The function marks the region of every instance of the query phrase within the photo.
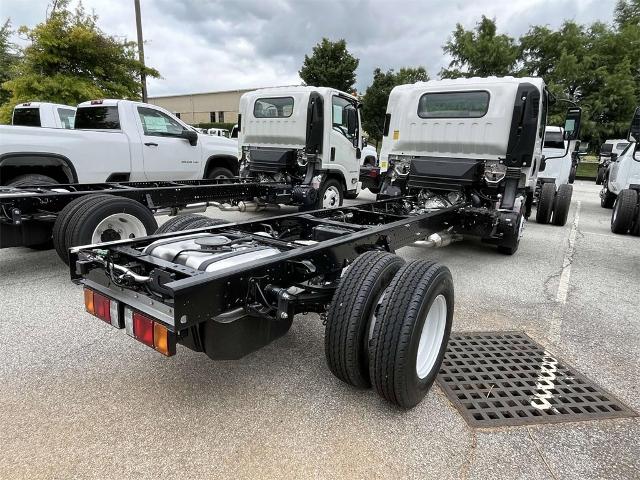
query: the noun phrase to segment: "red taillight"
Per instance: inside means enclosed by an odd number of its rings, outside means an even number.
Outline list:
[[[111,323],[110,304],[110,299],[104,296],[94,292],[94,296],[93,300],[94,306],[95,316],[108,323]]]
[[[153,327],[154,321],[144,315],[137,312],[133,312],[133,330],[135,338],[147,345],[153,348],[154,346],[154,338]]]

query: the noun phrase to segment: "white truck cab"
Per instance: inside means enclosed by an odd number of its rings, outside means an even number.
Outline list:
[[[74,128],[74,123],[76,111],[76,107],[60,104],[44,102],[27,102],[15,105],[12,115],[12,125],[21,126],[70,129]]]
[[[577,164],[577,146],[580,144],[575,140],[570,142],[565,140],[563,127],[558,126],[547,126],[545,130],[543,149],[543,154],[545,158],[544,168],[539,171],[538,176],[538,181],[553,181],[556,185],[567,184],[572,184],[575,179],[575,171]]]
[[[307,86],[268,88],[245,93],[241,98],[238,135],[241,157],[241,175],[255,177],[263,181],[272,181],[293,184],[299,188],[294,189],[295,201],[308,208],[325,208],[342,205],[345,194],[356,195],[360,188],[358,183],[362,156],[362,138],[359,103],[354,96],[331,88]]]
[[[610,163],[615,161],[618,156],[622,154],[624,150],[628,147],[629,143],[626,139],[609,139],[601,146],[598,158],[598,169],[596,177],[596,184],[601,185],[605,179]]]
[[[611,232],[623,234],[630,232],[636,236],[640,236],[640,110],[638,106],[635,111],[627,137],[628,146],[617,157],[613,157],[604,181],[603,189],[600,194],[602,208],[613,208],[611,223]]]
[[[550,97],[542,78],[487,77],[422,82],[394,87],[389,97],[383,133],[383,142],[380,157],[381,171],[388,170],[379,194],[384,198],[410,194],[419,194],[431,199],[434,207],[469,203],[475,207],[517,213],[517,223],[522,226],[522,218],[530,215],[538,173],[541,165],[544,133]],[[580,120],[580,109],[574,108],[569,110],[565,133],[566,138],[571,141],[577,136]]]

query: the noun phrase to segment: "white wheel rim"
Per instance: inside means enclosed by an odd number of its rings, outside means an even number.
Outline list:
[[[147,235],[146,229],[143,223],[136,217],[130,214],[124,213],[118,213],[110,215],[102,220],[96,227],[93,232],[91,239],[91,243],[98,243],[115,240],[143,237]]]
[[[429,375],[437,359],[443,341],[447,315],[447,303],[444,295],[440,294],[434,300],[428,312],[421,332],[416,361],[416,372],[419,378],[423,379]]]
[[[323,200],[323,208],[331,208],[339,205],[339,201],[340,197],[338,189],[334,186],[330,186],[325,190]]]

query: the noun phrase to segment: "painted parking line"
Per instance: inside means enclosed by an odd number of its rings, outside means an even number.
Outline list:
[[[564,304],[566,303],[568,294],[573,256],[575,252],[575,244],[580,217],[581,201],[578,201],[573,223],[569,237],[569,241],[563,260],[563,264],[556,297],[556,302]]]

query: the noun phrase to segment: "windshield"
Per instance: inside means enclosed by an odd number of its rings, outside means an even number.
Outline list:
[[[612,152],[613,148],[613,144],[607,143],[606,143],[601,146],[600,154],[609,154]]]
[[[75,129],[108,130],[120,129],[119,116],[117,106],[107,106],[95,107],[82,107],[77,109],[75,120]]]
[[[13,113],[12,125],[25,126],[40,127],[41,125],[40,115],[39,108],[35,107],[33,108],[16,108]]]
[[[552,131],[552,132],[546,131],[544,139],[544,148],[555,149],[563,149],[565,148],[563,136],[561,132],[556,132]]]

